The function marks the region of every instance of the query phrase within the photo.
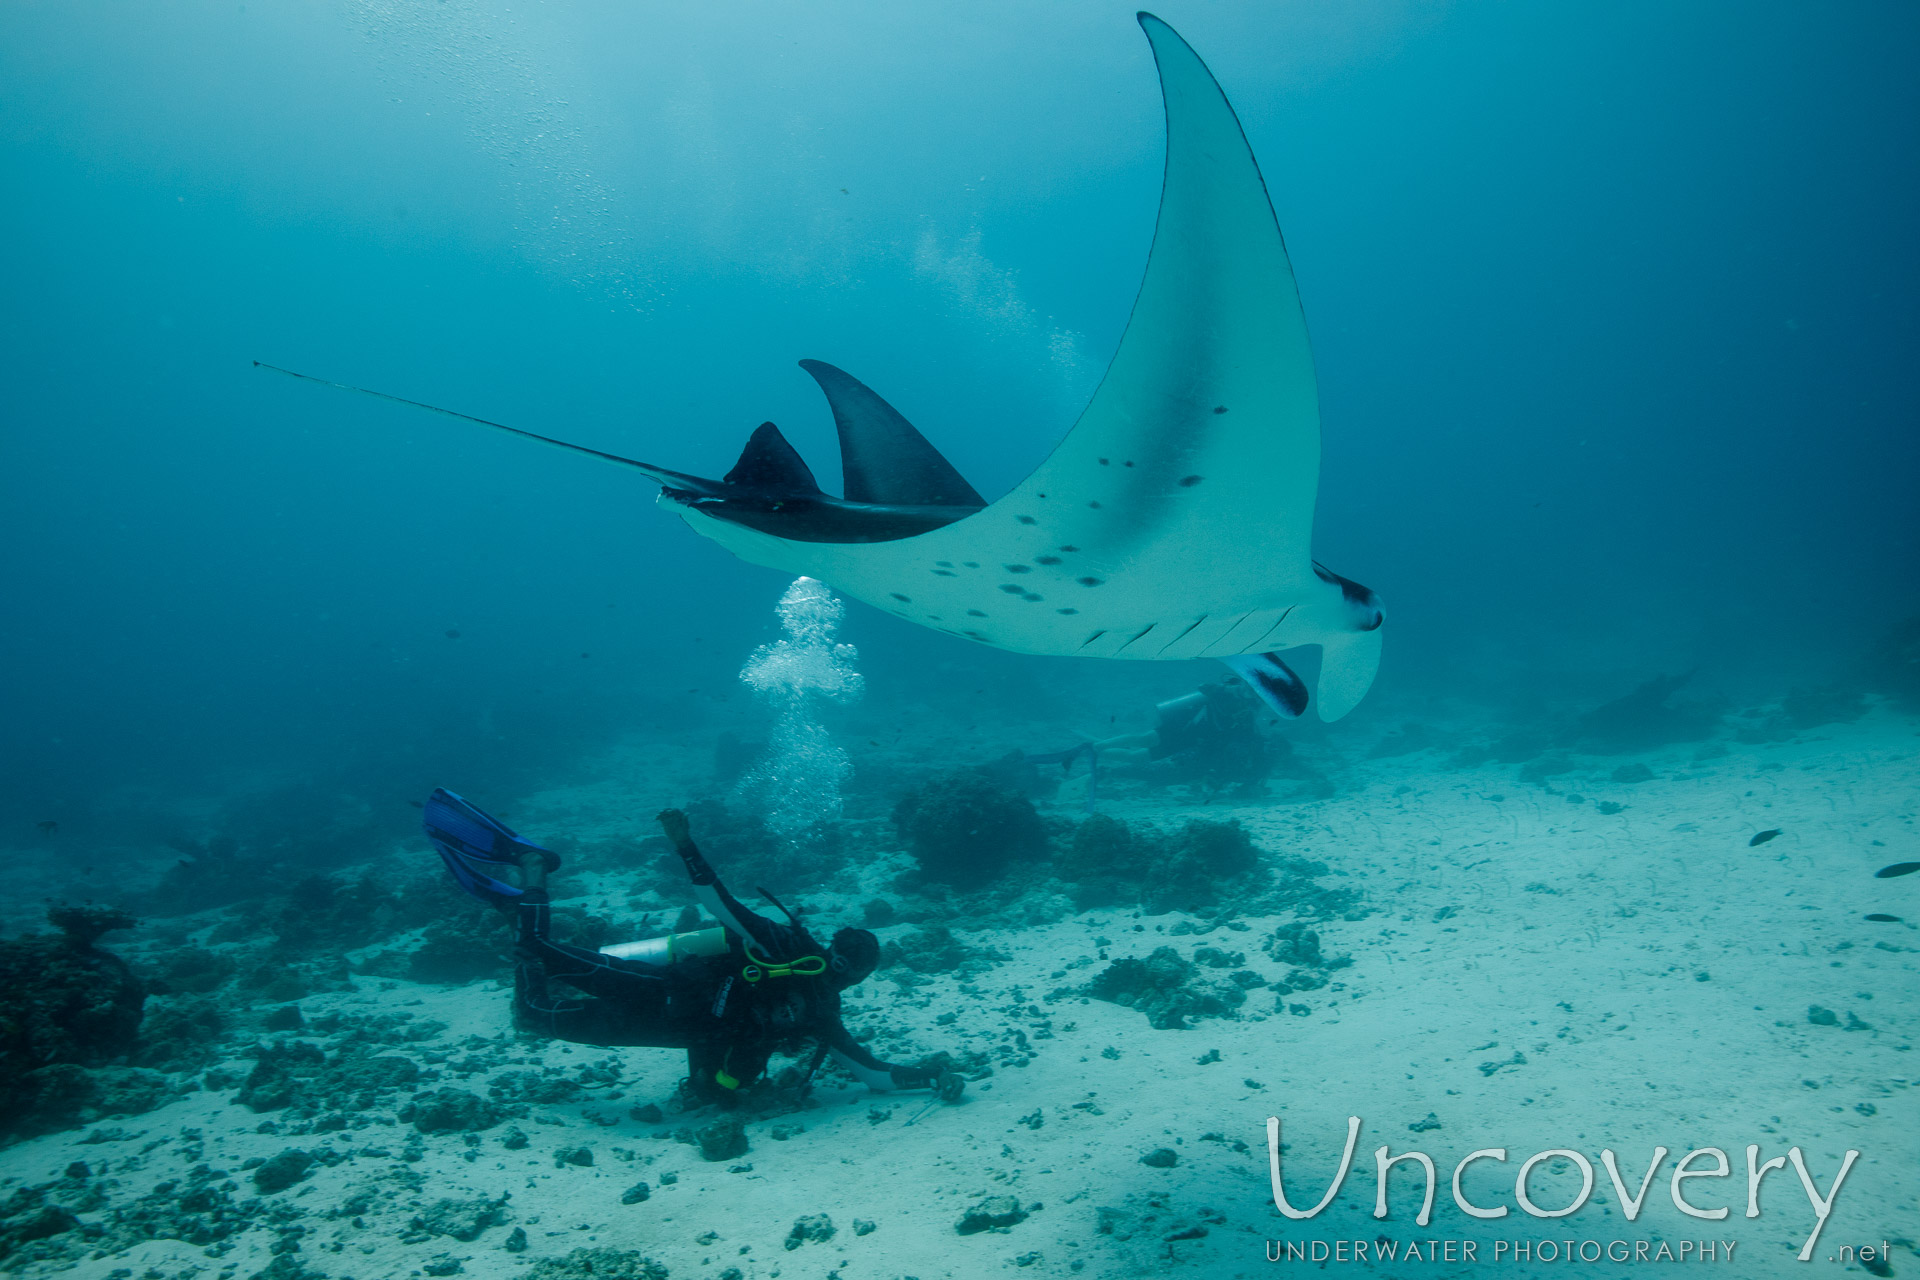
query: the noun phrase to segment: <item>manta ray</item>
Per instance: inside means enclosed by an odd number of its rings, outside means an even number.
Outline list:
[[[817,360],[800,362],[823,390],[837,427],[843,466],[842,497],[830,496],[772,422],[760,425],[723,479],[705,479],[479,419],[469,419],[637,469],[662,485],[660,496],[695,530],[749,562],[812,578],[898,617],[974,642],[1030,654],[1137,660],[1221,659],[1281,715],[1298,717],[1309,703],[1307,686],[1278,655],[1296,647],[1319,645],[1318,714],[1331,722],[1348,713],[1368,691],[1378,665],[1384,612],[1374,593],[1315,562],[1310,545],[1319,468],[1317,383],[1295,278],[1262,176],[1232,107],[1198,54],[1161,19],[1138,15],[1155,55],[1166,109],[1167,151],[1159,217],[1142,285],[1115,357],[1082,415],[1045,460],[1014,490],[988,503],[894,407],[846,372]]]

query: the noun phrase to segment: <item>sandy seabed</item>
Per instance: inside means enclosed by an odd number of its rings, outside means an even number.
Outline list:
[[[78,1161],[106,1193],[86,1223],[139,1196],[184,1194],[196,1165],[233,1180],[238,1200],[256,1193],[247,1165],[294,1148],[327,1152],[251,1229],[209,1246],[153,1239],[109,1256],[26,1264],[24,1274],[157,1278],[648,1275],[634,1259],[574,1250],[637,1250],[675,1278],[1254,1275],[1646,1275],[1699,1267],[1745,1277],[1802,1275],[1844,1264],[1885,1275],[1913,1268],[1919,1138],[1911,1047],[1920,928],[1867,913],[1920,918],[1920,879],[1874,880],[1877,867],[1915,857],[1916,723],[1879,711],[1787,742],[1651,752],[1646,781],[1613,781],[1618,758],[1526,783],[1509,766],[1451,767],[1435,751],[1348,761],[1338,796],[1185,806],[1119,787],[1100,808],[1126,820],[1238,819],[1263,849],[1326,862],[1328,883],[1359,890],[1365,918],[1315,920],[1331,981],[1306,992],[1255,987],[1237,1014],[1155,1031],[1141,1012],[1076,993],[1109,960],[1209,947],[1237,952],[1267,982],[1285,974],[1261,947],[1291,916],[1243,917],[1231,928],[1113,908],[959,936],[1006,957],[982,973],[866,983],[849,1002],[848,1025],[882,1029],[874,1047],[897,1060],[938,1049],[978,1050],[999,1063],[957,1106],[872,1093],[824,1076],[807,1111],[749,1122],[747,1154],[713,1163],[674,1133],[712,1116],[635,1119],[633,1107],[668,1103],[684,1064],[669,1050],[600,1050],[514,1037],[505,989],[490,980],[453,988],[376,978],[300,1001],[310,1028],[331,1014],[406,1013],[445,1029],[397,1049],[428,1069],[421,1086],[483,1086],[448,1069],[483,1040],[524,1070],[569,1071],[611,1059],[619,1080],[480,1132],[421,1135],[388,1113],[364,1128],[290,1135],[232,1098],[249,1062],[229,1062],[229,1088],[198,1090],[148,1114],[22,1142],[0,1154],[7,1191],[60,1179]],[[513,813],[526,833],[628,830],[661,799],[605,782],[528,798]],[[1595,1169],[1593,1197],[1571,1217],[1534,1219],[1516,1206],[1513,1174],[1529,1155],[1564,1148]],[[1756,1219],[1746,1214],[1748,1145],[1765,1161],[1797,1147],[1823,1196],[1849,1150],[1859,1152],[1807,1264],[1796,1260],[1817,1218],[1793,1167],[1767,1174]],[[1337,1165],[1351,1115],[1362,1119],[1351,1171],[1337,1200],[1312,1220],[1283,1219],[1271,1197],[1267,1121],[1282,1121],[1286,1194],[1295,1206],[1317,1202]],[[1417,1226],[1424,1177],[1414,1161],[1395,1166],[1387,1218],[1374,1217],[1376,1149],[1428,1154],[1438,1170],[1433,1221]],[[1684,1216],[1670,1194],[1675,1163],[1700,1147],[1725,1151],[1731,1176],[1687,1181],[1683,1195],[1721,1220]],[[1564,1207],[1580,1189],[1580,1170],[1567,1159],[1536,1166],[1529,1188],[1538,1207]],[[818,919],[848,918],[902,863],[864,868],[859,892],[807,894]],[[1600,1160],[1608,1149],[1635,1192],[1657,1145],[1670,1151],[1631,1222]],[[482,1227],[432,1234],[436,1203],[505,1198]],[[1508,1215],[1477,1221],[1455,1205],[1450,1177],[1468,1153],[1495,1148],[1465,1176],[1468,1200]],[[561,874],[554,888],[587,906],[607,897],[616,876]],[[625,771],[631,777],[673,776],[672,751]]]

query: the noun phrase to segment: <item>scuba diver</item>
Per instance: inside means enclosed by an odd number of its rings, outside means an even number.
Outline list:
[[[686,1049],[689,1091],[701,1102],[733,1105],[762,1075],[773,1052],[810,1038],[817,1044],[800,1086],[804,1089],[827,1055],[875,1091],[932,1087],[942,1100],[957,1101],[965,1080],[943,1065],[905,1066],[885,1063],[857,1043],[840,1019],[840,993],[870,976],[879,959],[879,940],[868,930],[843,927],[824,948],[791,914],[783,924],[748,909],[727,890],[693,841],[685,813],[667,809],[658,821],[687,868],[697,900],[721,926],[590,951],[551,940],[547,876],[561,864],[556,854],[525,839],[457,795],[440,788],[423,807],[425,831],[461,888],[509,916],[516,928],[515,1025],[519,1029],[597,1047],[636,1046]],[[586,998],[562,998],[550,992],[549,982],[565,983]],[[518,870],[518,887],[499,878],[510,869]]]
[[[1063,751],[1025,756],[1033,765],[1058,764],[1068,771],[1083,755],[1089,763],[1085,781],[1073,780],[1073,790],[1083,787],[1090,801],[1101,768],[1138,766],[1162,760],[1221,789],[1248,790],[1257,786],[1272,769],[1273,748],[1258,728],[1264,708],[1257,695],[1237,678],[1202,685],[1197,691],[1156,704],[1154,729],[1083,743]]]

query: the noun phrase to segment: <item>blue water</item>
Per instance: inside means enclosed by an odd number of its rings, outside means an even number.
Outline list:
[[[260,360],[706,475],[725,471],[752,426],[775,420],[826,479],[838,474],[831,421],[799,357],[839,363],[902,409],[989,499],[1016,484],[1074,421],[1122,332],[1152,234],[1164,152],[1152,55],[1124,4],[549,4],[476,0],[116,5],[76,0],[0,7],[0,849],[41,857],[43,820],[91,859],[149,857],[168,832],[335,821],[362,847],[409,838],[432,786],[510,797],[560,783],[620,739],[704,724],[774,620],[785,579],[696,538],[637,475],[428,414],[256,370]],[[1901,4],[1438,5],[1177,3],[1162,12],[1209,62],[1237,109],[1272,192],[1312,329],[1325,421],[1316,556],[1381,593],[1389,612],[1385,661],[1371,700],[1329,734],[1373,741],[1412,705],[1601,703],[1662,672],[1742,706],[1849,679],[1862,655],[1920,606],[1915,286],[1920,285],[1920,12]],[[1219,668],[1020,657],[968,646],[853,605],[846,618],[875,716],[1097,718],[1190,688]]]
[[[981,6],[901,14],[882,6],[709,8],[449,4],[12,6],[0,20],[6,431],[0,813],[10,825],[81,810],[105,787],[207,788],[228,769],[403,773],[409,795],[432,766],[511,769],[499,738],[577,741],[654,710],[662,687],[719,679],[779,589],[774,575],[733,561],[658,512],[637,477],[424,415],[290,383],[250,368],[259,358],[689,469],[721,470],[751,425],[772,418],[831,476],[831,425],[795,358],[838,361],[897,402],[989,496],[1010,487],[1070,423],[1118,339],[1151,233],[1163,143],[1149,50],[1121,6]],[[1317,554],[1380,591],[1394,612],[1382,690],[1482,685],[1490,663],[1627,672],[1700,666],[1784,682],[1843,659],[1915,603],[1914,156],[1920,154],[1912,11],[1693,4],[1661,7],[1204,6],[1168,13],[1226,84],[1273,190],[1313,330],[1326,422]],[[996,661],[856,609],[853,633],[883,666]]]

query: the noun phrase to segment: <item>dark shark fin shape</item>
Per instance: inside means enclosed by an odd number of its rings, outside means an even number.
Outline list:
[[[812,494],[821,492],[810,468],[772,422],[766,422],[755,429],[735,465],[724,477],[725,484],[789,492]]]
[[[843,493],[846,501],[884,505],[985,507],[985,501],[945,458],[901,414],[861,382],[832,365],[811,359],[798,362],[819,384],[829,403],[839,435],[843,466]]]

